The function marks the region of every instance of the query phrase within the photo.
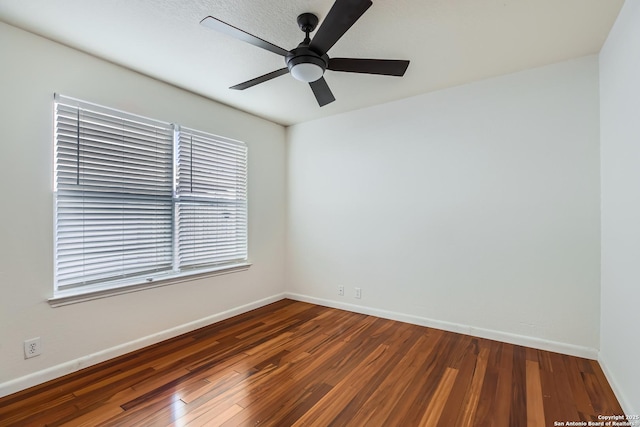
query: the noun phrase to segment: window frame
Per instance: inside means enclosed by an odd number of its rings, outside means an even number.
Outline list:
[[[249,257],[248,178],[248,147],[246,143],[190,128],[183,128],[179,125],[156,120],[62,95],[55,93],[53,105],[53,142],[54,146],[53,169],[53,295],[48,301],[54,307],[100,298],[132,292],[194,280],[212,276],[247,270],[251,265]],[[102,280],[94,283],[77,283],[60,287],[58,281],[58,244],[59,212],[58,208],[59,192],[58,165],[59,161],[58,108],[59,104],[112,116],[138,123],[157,125],[171,130],[172,137],[171,190],[171,270],[122,278]],[[208,264],[201,268],[177,269],[179,232],[178,228],[177,207],[181,200],[178,190],[180,184],[178,175],[179,165],[180,133],[182,129],[205,136],[215,144],[232,144],[240,154],[241,166],[235,168],[244,184],[240,193],[244,200],[237,197],[230,199],[236,203],[241,220],[239,224],[245,227],[242,232],[231,241],[235,243],[242,242],[240,257],[230,261],[217,264]],[[198,200],[198,197],[190,196],[188,200]],[[213,161],[220,161],[219,156]],[[73,193],[74,189],[66,192]]]

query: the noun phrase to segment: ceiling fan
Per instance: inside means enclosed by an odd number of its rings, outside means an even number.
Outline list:
[[[303,13],[297,17],[298,26],[305,34],[304,40],[295,48],[288,51],[211,16],[207,16],[200,23],[205,26],[284,57],[286,67],[274,71],[231,87],[230,89],[243,90],[285,74],[290,73],[295,79],[309,83],[320,108],[336,100],[323,76],[325,70],[395,76],[403,76],[409,64],[409,60],[330,58],[327,52],[365,12],[372,4],[372,0],[336,0],[314,37],[310,39],[309,34],[317,27],[318,17],[311,13]]]

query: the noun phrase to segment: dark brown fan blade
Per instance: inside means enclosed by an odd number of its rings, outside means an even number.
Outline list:
[[[258,77],[236,85],[229,88],[231,89],[243,90],[272,79],[285,74],[289,72],[288,68],[283,68]]]
[[[334,71],[373,74],[396,76],[403,76],[407,69],[410,61],[406,60],[392,60],[370,59],[336,58],[331,58],[327,68]]]
[[[335,101],[335,98],[327,84],[323,76],[319,80],[309,83],[319,105],[321,107]]]
[[[310,43],[310,47],[315,51],[321,55],[325,54],[346,32],[363,14],[373,3],[369,0],[336,0]]]
[[[285,57],[289,52],[284,49],[248,33],[209,15],[200,22],[201,25],[223,33],[240,40],[261,48],[272,52]]]

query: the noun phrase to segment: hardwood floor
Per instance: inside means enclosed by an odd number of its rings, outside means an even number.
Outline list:
[[[234,426],[238,425],[295,426],[553,426],[555,421],[598,421],[598,415],[611,415],[623,413],[597,362],[299,302],[284,300],[18,393],[0,399],[0,426],[74,425],[100,426]]]

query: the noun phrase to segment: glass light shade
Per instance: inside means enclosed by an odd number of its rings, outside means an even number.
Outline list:
[[[322,77],[324,72],[323,68],[318,65],[311,63],[301,63],[295,65],[291,67],[290,72],[293,77],[298,80],[304,82],[312,82],[316,81]]]

